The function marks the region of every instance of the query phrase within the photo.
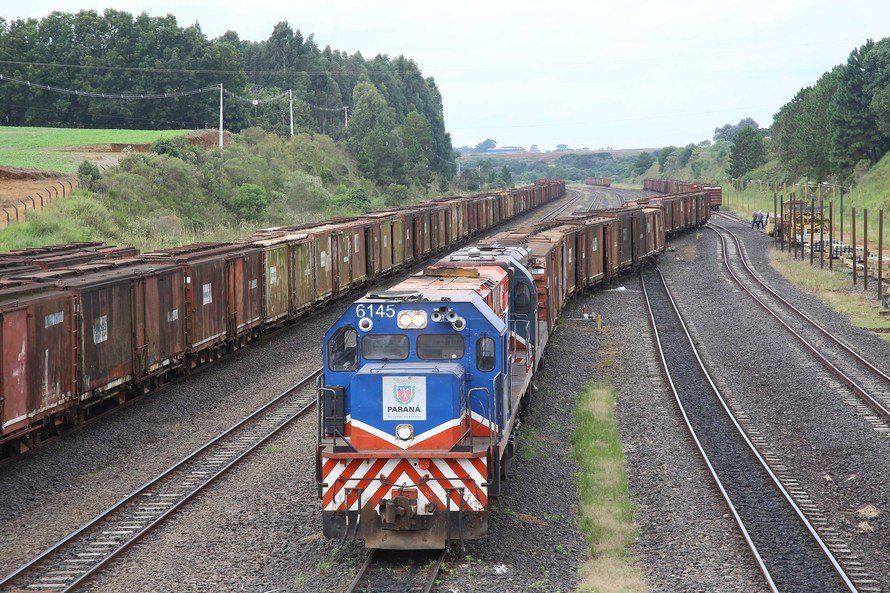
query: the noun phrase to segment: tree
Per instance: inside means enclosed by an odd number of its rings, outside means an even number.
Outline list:
[[[258,221],[269,204],[265,192],[262,187],[252,183],[244,183],[238,187],[234,201],[234,206],[235,210],[243,220]]]
[[[636,175],[640,175],[650,168],[655,161],[655,159],[649,152],[641,152],[636,158],[632,167],[633,171]]]
[[[730,154],[730,162],[728,172],[732,177],[740,177],[745,173],[766,163],[764,142],[762,136],[753,127],[748,127],[739,131],[735,138]]]
[[[488,151],[488,150],[497,146],[497,142],[489,138],[483,141],[476,145],[472,152],[477,153],[483,153]]]
[[[714,140],[727,140],[732,141],[735,137],[742,129],[747,128],[759,129],[759,126],[753,118],[748,117],[739,121],[739,124],[733,125],[728,123],[721,127],[715,128],[714,135]]]
[[[432,155],[432,138],[429,124],[425,118],[416,111],[412,111],[407,116],[401,127],[401,133],[406,155],[407,165],[412,166],[422,162],[427,163]]]
[[[661,149],[658,153],[659,172],[664,172],[665,165],[668,157],[678,149],[673,146],[668,146]]]
[[[513,177],[511,173],[506,165],[504,165],[501,172],[501,180],[504,186],[508,188],[514,187]]]
[[[529,152],[534,153],[539,153],[540,151],[537,145],[534,144],[530,146],[529,151]]]
[[[887,149],[888,137],[879,130],[874,114],[870,108],[875,87],[872,78],[883,78],[880,71],[890,68],[890,38],[881,41],[879,49],[874,56],[870,56],[877,46],[870,40],[859,48],[853,50],[839,73],[838,88],[829,107],[830,131],[830,162],[832,171],[841,176],[848,176],[860,160],[876,161]]]

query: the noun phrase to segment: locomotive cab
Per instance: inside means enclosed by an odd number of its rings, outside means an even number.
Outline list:
[[[449,541],[480,538],[487,534],[488,498],[497,492],[502,452],[507,448],[518,405],[518,391],[514,367],[527,368],[517,363],[509,316],[510,272],[501,265],[470,267],[443,261],[388,291],[365,296],[348,309],[326,334],[323,348],[324,374],[319,389],[319,430],[317,475],[323,504],[324,534],[332,538],[363,538],[368,548],[443,548]]]

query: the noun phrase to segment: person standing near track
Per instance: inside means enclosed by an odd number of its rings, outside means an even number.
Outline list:
[[[752,222],[751,229],[754,229],[757,225],[757,219],[758,213],[755,209],[755,211],[752,211]]]

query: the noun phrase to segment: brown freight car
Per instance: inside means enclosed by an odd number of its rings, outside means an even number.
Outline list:
[[[0,444],[15,439],[38,429],[54,425],[53,416],[63,412],[76,400],[74,372],[75,333],[74,302],[70,293],[50,285],[34,283],[26,283],[19,286],[0,290],[0,379],[0,392],[3,396],[0,406]]]

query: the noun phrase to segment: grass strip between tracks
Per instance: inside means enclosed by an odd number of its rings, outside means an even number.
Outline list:
[[[646,587],[629,549],[637,533],[637,529],[633,521],[633,507],[629,495],[624,456],[614,412],[615,390],[607,384],[592,383],[587,386],[577,399],[575,414],[575,427],[572,440],[574,458],[581,468],[578,477],[582,526],[590,551],[590,557],[581,568],[581,591],[585,593],[629,593],[644,592]]]
[[[890,340],[890,316],[880,314],[880,305],[876,298],[876,281],[869,282],[869,294],[865,294],[860,284],[853,288],[846,266],[839,272],[829,270],[827,266],[823,269],[811,267],[808,260],[795,260],[789,253],[769,248],[770,264],[795,286],[811,294],[848,318],[853,325],[865,329],[878,332],[881,337]]]

